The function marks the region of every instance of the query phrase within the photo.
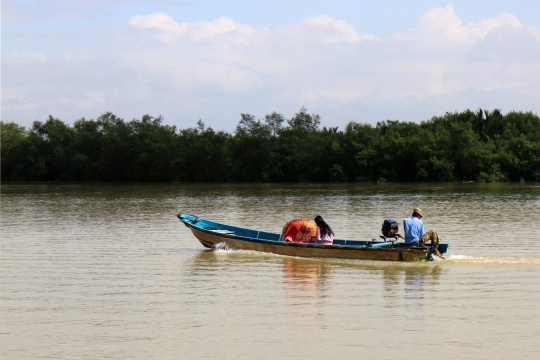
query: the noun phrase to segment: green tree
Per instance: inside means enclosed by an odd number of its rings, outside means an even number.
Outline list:
[[[1,159],[1,181],[25,180],[23,164],[20,159],[24,156],[24,147],[26,140],[27,133],[24,127],[12,122],[6,122],[0,121]]]
[[[51,116],[43,123],[38,121],[34,121],[29,136],[31,151],[34,156],[34,161],[28,160],[29,163],[33,162],[32,171],[39,178],[36,180],[73,180],[70,175],[71,171],[71,160],[73,156],[71,145],[74,135],[73,129],[58,119]]]
[[[249,182],[254,182],[269,181],[268,169],[270,154],[270,139],[272,135],[272,129],[268,124],[264,124],[259,120],[256,121],[254,116],[242,113],[241,118],[237,126],[235,135],[231,140],[231,151],[233,166],[233,172],[232,177],[234,181]]]
[[[272,135],[276,136],[278,135],[280,130],[283,128],[283,124],[285,120],[283,115],[278,113],[274,111],[270,114],[265,115],[265,122],[272,130]]]
[[[316,131],[320,124],[320,116],[315,114],[309,115],[303,106],[300,111],[294,115],[291,119],[287,120],[288,125],[293,129],[303,130],[308,131]]]
[[[199,119],[197,128],[191,128],[180,130],[179,134],[179,138],[176,144],[177,153],[180,152],[182,161],[176,164],[177,168],[179,172],[176,180],[194,182],[225,182],[230,180],[231,166],[231,160],[229,147],[231,135],[223,131],[215,132],[211,127],[206,128],[203,122]]]

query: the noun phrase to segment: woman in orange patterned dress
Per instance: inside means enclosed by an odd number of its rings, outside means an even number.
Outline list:
[[[306,243],[310,241],[313,237],[316,237],[317,231],[317,227],[316,223],[310,220],[298,218],[291,220],[284,225],[282,232],[282,241],[289,242],[293,242]]]

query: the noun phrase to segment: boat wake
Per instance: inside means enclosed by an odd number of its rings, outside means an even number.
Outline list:
[[[213,245],[212,248],[214,252],[230,252],[234,250],[228,246],[225,242],[220,242]]]
[[[257,254],[259,255],[263,253],[251,250],[244,250],[232,248],[227,245],[226,242],[220,242],[215,244],[212,248],[213,252],[216,253],[234,253],[253,254]]]
[[[447,258],[447,262],[459,263],[482,264],[525,264],[540,265],[540,255],[516,256],[482,256],[484,257],[461,255],[452,255]]]

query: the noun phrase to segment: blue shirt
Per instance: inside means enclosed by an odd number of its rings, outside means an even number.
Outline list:
[[[403,223],[405,235],[405,244],[412,243],[418,241],[419,237],[424,233],[424,225],[421,219],[418,218],[414,216],[413,217],[404,219]]]

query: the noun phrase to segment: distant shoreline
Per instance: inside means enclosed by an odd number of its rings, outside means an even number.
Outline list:
[[[36,121],[29,129],[12,122],[1,122],[1,183],[51,181],[57,182],[214,183],[368,183],[445,182],[518,182],[540,181],[540,118],[531,112],[511,112],[504,115],[497,109],[456,112],[434,117],[421,123],[384,120],[375,126],[350,121],[344,129],[321,127],[321,118],[302,109],[289,120],[277,113],[267,114],[263,121],[243,113],[235,132],[215,131],[199,120],[197,127],[184,129],[162,124],[163,118],[147,116],[127,122],[111,113],[105,113],[96,120],[80,119],[71,126],[51,116],[44,122]]]

